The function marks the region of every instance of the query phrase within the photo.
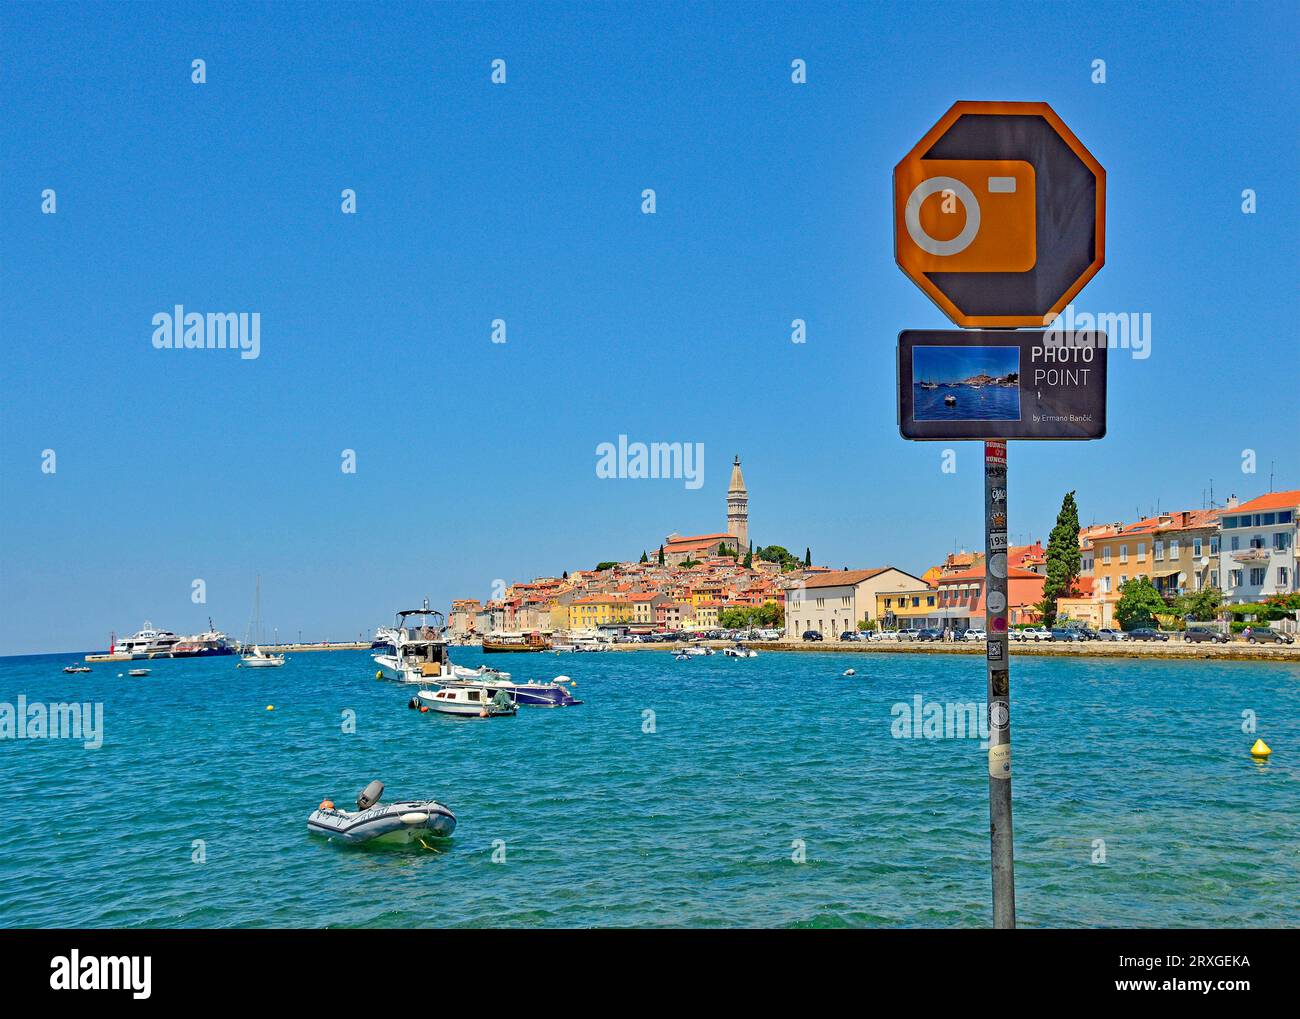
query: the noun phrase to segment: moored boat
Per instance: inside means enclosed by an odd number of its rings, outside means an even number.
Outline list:
[[[314,833],[349,843],[375,842],[388,843],[408,843],[421,840],[423,836],[449,838],[456,828],[456,818],[449,808],[436,800],[404,801],[384,805],[378,802],[384,791],[383,783],[374,780],[357,797],[357,811],[339,810],[328,798],[308,816],[308,830]]]
[[[484,718],[517,715],[517,705],[508,693],[502,690],[493,692],[476,686],[454,686],[432,690],[419,690],[410,703],[411,707],[459,717],[475,717]]]
[[[540,631],[533,631],[528,633],[497,633],[486,635],[482,638],[482,650],[487,653],[522,653],[546,651],[550,649],[550,643]]]
[[[88,666],[65,666],[62,671],[68,674],[90,673],[93,670]]]
[[[506,693],[518,706],[561,707],[580,705],[582,701],[575,698],[570,688],[575,685],[575,681],[566,676],[559,676],[550,682],[539,682],[531,680],[526,683],[512,683],[508,673],[499,673],[485,667],[478,671],[454,666],[456,678],[438,684],[444,688],[465,688],[480,689],[490,696],[500,692]]]
[[[134,677],[141,677],[149,675],[151,670],[147,668],[136,668],[128,670],[128,675]]]
[[[381,632],[386,643],[382,651],[371,656],[378,667],[376,678],[416,683],[437,683],[455,678],[444,635],[445,619],[439,611],[429,609],[427,598],[422,609],[398,612],[396,627]]]

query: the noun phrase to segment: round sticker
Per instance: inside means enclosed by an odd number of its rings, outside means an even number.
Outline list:
[[[993,575],[998,578],[1005,578],[1007,569],[1006,555],[1003,553],[997,553],[990,558],[990,570]]]
[[[1009,720],[1009,708],[1005,701],[995,701],[990,706],[990,727],[1001,730],[1006,727]]]
[[[1000,617],[993,620],[993,630],[999,632],[1007,630],[1007,621],[1003,618]]]
[[[1001,592],[993,591],[988,594],[987,601],[988,609],[993,612],[999,613],[1005,610],[1007,605],[1006,597]]]

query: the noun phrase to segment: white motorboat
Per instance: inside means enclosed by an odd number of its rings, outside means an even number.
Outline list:
[[[574,697],[571,687],[576,685],[575,681],[566,676],[558,676],[551,682],[539,682],[530,679],[527,683],[512,683],[508,673],[500,673],[488,668],[472,669],[454,666],[453,671],[456,678],[442,681],[440,685],[446,688],[464,687],[483,690],[490,696],[503,691],[519,706],[561,707],[577,705],[583,702]]]
[[[557,643],[552,645],[551,650],[558,654],[563,653],[574,653],[577,649],[576,644],[566,643]]]
[[[445,637],[445,620],[441,612],[429,609],[427,598],[421,610],[406,610],[398,613],[396,626],[383,632],[388,645],[371,657],[378,667],[376,678],[423,684],[435,684],[441,681],[457,679],[448,655]]]
[[[245,650],[241,655],[240,662],[237,667],[260,668],[270,668],[283,666],[287,660],[284,654],[269,654],[263,651],[257,643],[253,643],[251,654]],[[260,574],[256,583],[254,618],[250,624],[249,633],[250,638],[255,641],[260,640],[261,623],[260,610]]]
[[[709,656],[716,654],[713,649],[699,645],[690,645],[680,650],[680,654],[692,657]]]
[[[475,686],[460,686],[431,690],[420,690],[410,703],[411,707],[459,717],[477,717],[484,718],[516,715],[518,708],[512,697],[502,689],[495,692]]]
[[[740,646],[734,646],[723,649],[723,654],[728,657],[739,658],[753,658],[758,656],[758,652],[754,649]]]
[[[452,665],[452,675],[454,679],[465,681],[502,681],[508,683],[512,674],[484,665],[475,669],[463,666]]]

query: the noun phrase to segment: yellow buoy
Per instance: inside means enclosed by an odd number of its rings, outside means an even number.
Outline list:
[[[375,674],[375,679],[380,681],[383,677],[383,673],[382,670],[377,670]]]
[[[266,708],[267,711],[272,711],[274,710],[274,706],[272,705],[267,705]]]
[[[1261,739],[1257,739],[1250,751],[1251,757],[1266,758],[1271,755],[1271,750],[1265,742]]]

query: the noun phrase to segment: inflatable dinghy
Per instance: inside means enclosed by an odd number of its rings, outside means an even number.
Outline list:
[[[307,824],[310,832],[350,843],[376,842],[391,843],[410,843],[426,837],[450,838],[456,826],[456,818],[449,808],[434,800],[401,802],[382,804],[378,802],[385,788],[381,782],[373,781],[358,795],[356,812],[337,809],[329,799],[310,814]]]

